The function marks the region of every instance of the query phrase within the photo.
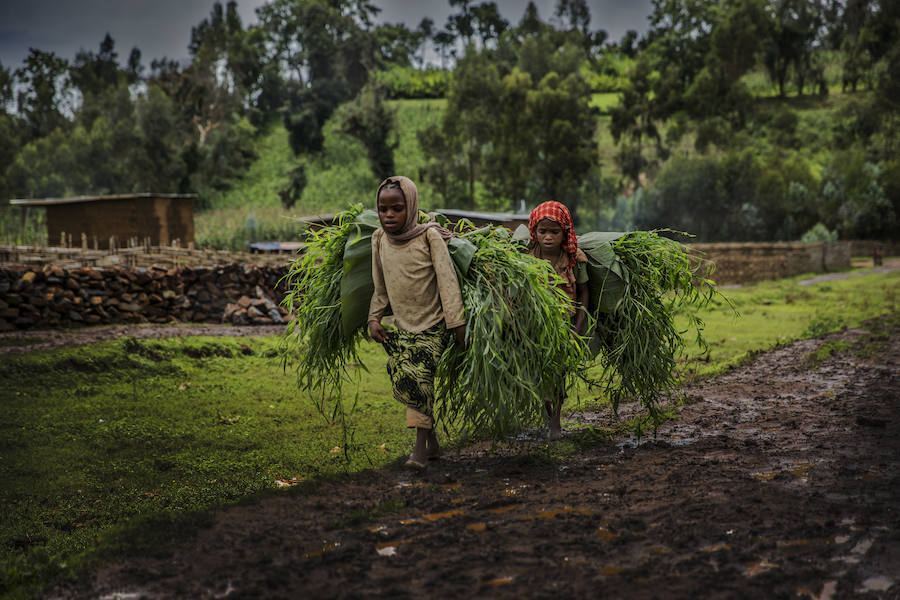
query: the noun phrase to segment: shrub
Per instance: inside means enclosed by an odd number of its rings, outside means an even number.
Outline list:
[[[408,99],[443,98],[446,94],[451,76],[451,72],[433,68],[423,70],[407,67],[395,66],[386,71],[378,71],[376,79],[377,84],[384,87],[389,98],[396,99],[401,98]]]

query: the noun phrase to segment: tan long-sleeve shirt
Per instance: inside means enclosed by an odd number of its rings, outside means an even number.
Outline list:
[[[391,307],[397,327],[406,331],[419,332],[429,328],[444,320],[448,330],[465,324],[462,297],[458,280],[446,243],[433,228],[407,242],[393,244],[380,228],[373,233],[372,240],[373,278],[375,289],[371,300],[368,320],[380,321],[387,307]]]

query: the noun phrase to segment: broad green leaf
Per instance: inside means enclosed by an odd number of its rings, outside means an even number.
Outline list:
[[[454,262],[459,274],[463,276],[467,274],[473,257],[478,248],[469,241],[455,236],[448,241],[448,248],[451,258]]]

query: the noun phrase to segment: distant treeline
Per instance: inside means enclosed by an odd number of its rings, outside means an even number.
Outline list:
[[[325,122],[337,118],[342,132],[361,141],[371,164],[373,182],[394,172],[395,116],[386,99],[447,98],[441,122],[417,133],[427,160],[412,175],[431,188],[444,206],[505,209],[553,198],[568,204],[582,228],[670,227],[697,233],[703,241],[797,239],[802,236],[895,237],[900,213],[900,161],[896,146],[900,117],[900,3],[886,0],[654,0],[646,35],[630,32],[616,43],[592,28],[586,0],[558,0],[552,15],[542,18],[530,2],[517,24],[502,18],[494,2],[448,1],[455,11],[441,29],[426,17],[414,30],[402,24],[374,24],[379,8],[364,0],[274,0],[258,9],[256,24],[242,24],[235,2],[213,4],[210,16],[192,28],[188,62],[155,57],[147,64],[136,47],[122,61],[109,34],[96,52],[80,51],[72,62],[33,47],[20,67],[0,66],[0,198],[151,191],[198,193],[202,209],[215,194],[233,187],[256,157],[257,131],[277,118],[287,128],[298,165],[280,199],[289,208],[306,186],[305,160],[322,152]],[[618,102],[599,106],[598,93],[617,93]],[[425,64],[428,55],[439,57],[439,64]]]

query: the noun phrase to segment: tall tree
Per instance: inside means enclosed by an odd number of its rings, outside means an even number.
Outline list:
[[[474,17],[471,10],[471,0],[448,0],[451,7],[459,8],[460,12],[449,16],[446,30],[455,32],[457,36],[463,38],[466,46],[470,45],[475,32],[474,25]]]
[[[426,54],[428,41],[432,39],[435,33],[434,22],[430,17],[424,17],[420,22],[416,30],[420,34],[421,44],[420,68],[424,68],[426,63]]]
[[[497,39],[509,27],[509,23],[500,14],[497,6],[495,2],[485,2],[472,7],[472,12],[473,20],[479,36],[482,48],[486,48],[489,41]]]
[[[70,86],[68,74],[68,62],[51,52],[44,52],[31,47],[23,65],[15,71],[15,76],[20,88],[17,94],[17,110],[26,122],[29,140],[45,136],[58,127],[66,127],[67,121],[63,114],[64,97]]]
[[[441,70],[446,69],[446,60],[449,49],[454,45],[456,38],[451,32],[443,30],[435,34],[433,38],[435,45],[438,47],[441,58]]]
[[[555,14],[570,30],[579,31],[585,36],[590,36],[590,27],[591,15],[586,0],[558,0],[556,5]]]

